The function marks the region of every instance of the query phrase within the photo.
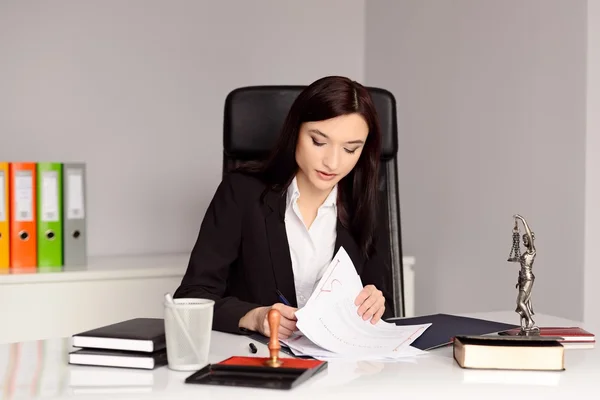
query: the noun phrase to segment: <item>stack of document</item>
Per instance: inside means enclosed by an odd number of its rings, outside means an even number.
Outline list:
[[[340,248],[317,285],[306,305],[296,312],[298,332],[282,341],[296,355],[311,356],[318,359],[332,359],[391,360],[419,355],[425,353],[411,345],[431,324],[400,326],[380,320],[374,325],[370,320],[363,320],[357,311],[359,307],[355,305],[355,299],[363,288],[361,280],[350,258],[344,249]]]

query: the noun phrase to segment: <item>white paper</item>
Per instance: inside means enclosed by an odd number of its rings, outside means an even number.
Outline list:
[[[5,176],[4,171],[0,171],[0,222],[2,222],[6,221],[7,217],[5,211],[6,205],[7,203],[5,198],[6,198],[7,193],[5,193]]]
[[[42,188],[41,220],[45,222],[59,222],[59,203],[58,198],[59,194],[58,189],[58,175],[57,171],[42,171]]]
[[[354,303],[363,286],[350,258],[344,249],[340,248],[305,306],[296,312],[298,332],[300,333],[282,342],[300,355],[311,355],[317,358],[330,359],[336,358],[367,359],[397,359],[426,353],[410,346],[431,324],[400,326],[381,320],[374,324],[369,320],[364,320],[357,313],[358,307]]]
[[[15,192],[14,194],[16,202],[16,210],[15,221],[33,221],[33,177],[31,171],[17,171],[15,175]]]
[[[68,206],[67,211],[67,219],[83,219],[85,215],[84,205],[83,180],[83,173],[81,169],[69,169],[67,172],[67,185],[68,189],[67,198],[67,202]]]
[[[378,361],[404,361],[415,362],[414,357],[427,353],[414,347],[409,346],[403,350],[401,355],[393,358],[381,355],[376,353],[372,354],[359,354],[361,353],[343,354],[337,353],[326,350],[310,341],[307,337],[300,333],[283,341],[290,349],[295,356],[303,356],[307,355],[323,361],[337,360],[354,361],[363,361],[367,360]]]

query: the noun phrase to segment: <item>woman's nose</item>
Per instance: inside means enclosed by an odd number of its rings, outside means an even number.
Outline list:
[[[339,159],[340,157],[339,150],[332,148],[327,152],[323,160],[323,163],[329,170],[334,171],[338,168],[339,164]]]

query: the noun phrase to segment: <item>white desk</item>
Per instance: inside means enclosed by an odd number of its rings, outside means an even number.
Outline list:
[[[453,398],[468,399],[564,399],[569,396],[587,393],[594,398],[592,390],[600,388],[600,349],[566,349],[566,370],[562,372],[496,371],[462,370],[453,360],[451,347],[434,350],[427,355],[408,361],[392,363],[372,362],[330,362],[328,369],[291,391],[184,384],[183,380],[192,373],[171,371],[166,366],[152,371],[131,370],[67,365],[65,361],[70,342],[69,338],[61,339],[0,345],[0,386],[3,400],[34,398],[79,399],[210,399],[226,400],[255,398],[268,399],[367,399],[373,396],[393,395],[397,399],[409,399],[412,394],[415,399]],[[210,362],[216,362],[233,355],[251,355],[248,350],[250,340],[246,337],[213,332]],[[536,321],[541,325],[584,326],[578,322],[538,315]],[[513,323],[517,315],[513,312],[466,315]],[[267,356],[266,346],[257,342],[259,352],[255,356]]]

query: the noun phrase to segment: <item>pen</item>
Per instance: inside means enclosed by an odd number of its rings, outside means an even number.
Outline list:
[[[276,288],[276,292],[280,300],[284,305],[291,306],[291,304],[289,302],[281,292],[277,289]]]
[[[249,343],[249,345],[251,353],[257,353],[257,349],[255,345],[253,344],[255,343]]]

